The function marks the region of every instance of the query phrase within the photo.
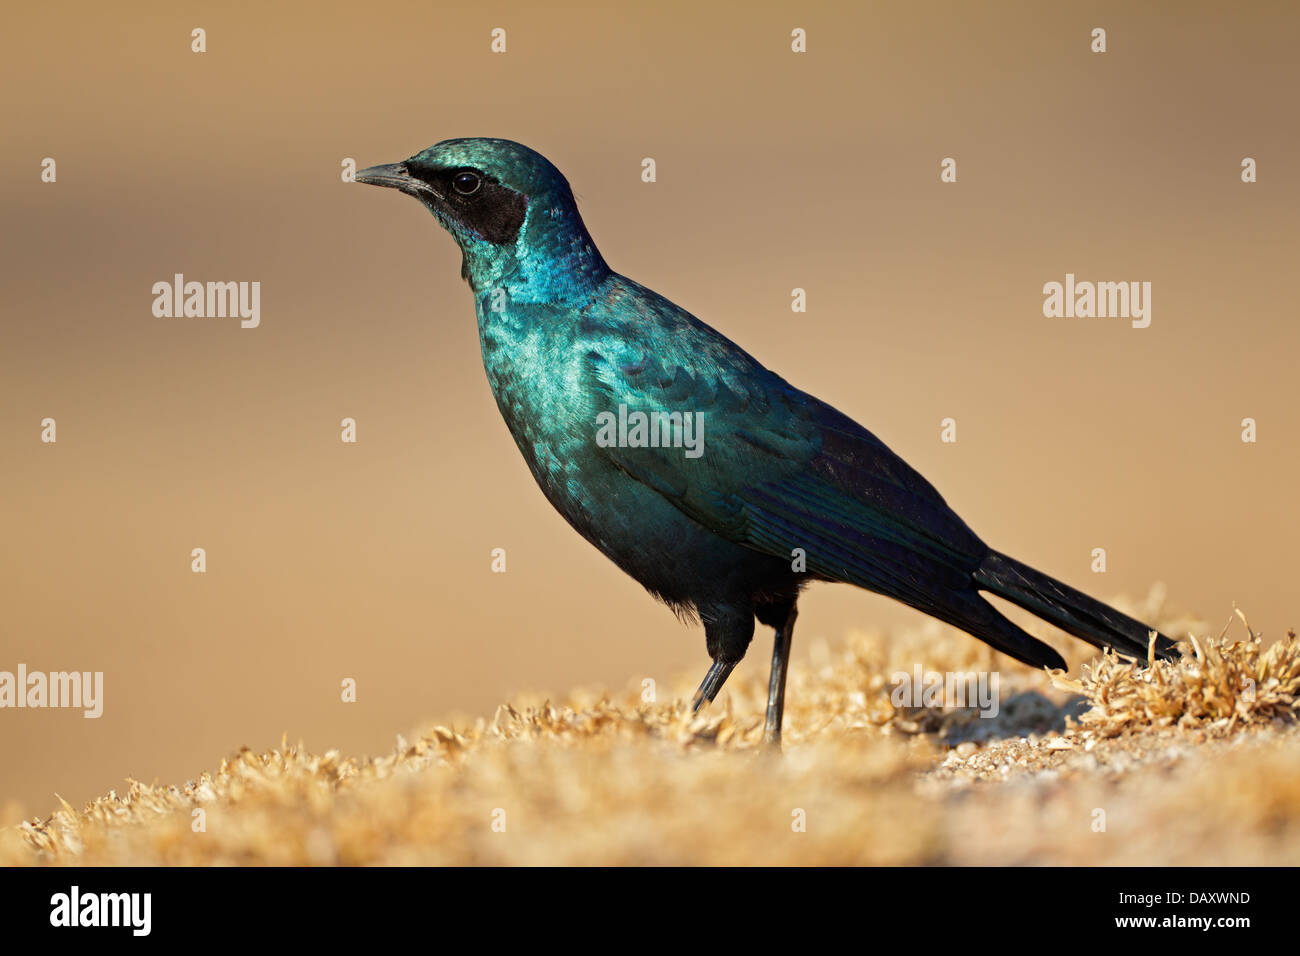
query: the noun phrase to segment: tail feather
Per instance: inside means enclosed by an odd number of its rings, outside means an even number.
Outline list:
[[[1099,648],[1109,648],[1127,656],[1145,659],[1148,654],[1149,633],[1154,629],[1008,556],[991,550],[973,576],[978,587],[1014,603],[1071,634]],[[1157,634],[1155,652],[1157,657],[1168,659],[1176,655],[1174,642],[1162,634]]]
[[[959,605],[929,609],[929,613],[973,635],[999,651],[1032,667],[1067,670],[1066,663],[1059,653],[1049,645],[1032,637],[997,611],[991,604],[972,591],[965,594]]]

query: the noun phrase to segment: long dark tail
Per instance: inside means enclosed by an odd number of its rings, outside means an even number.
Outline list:
[[[1154,629],[1008,556],[991,550],[972,577],[980,588],[1014,603],[1067,632],[1099,648],[1110,648],[1121,654],[1145,660],[1148,655],[1149,633]],[[1155,648],[1157,657],[1168,659],[1176,656],[1175,643],[1163,635],[1158,635]]]

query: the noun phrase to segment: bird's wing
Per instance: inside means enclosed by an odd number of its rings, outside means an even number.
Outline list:
[[[599,450],[630,476],[660,493],[693,519],[722,537],[790,561],[795,548],[805,551],[808,571],[825,578],[855,583],[935,613],[945,590],[970,591],[971,575],[987,548],[947,505],[931,485],[871,433],[831,407],[789,385],[720,334],[652,292],[627,281],[584,316],[594,333],[586,339],[585,386],[609,412],[690,412],[703,423],[701,455],[692,459],[682,447],[604,447]]]

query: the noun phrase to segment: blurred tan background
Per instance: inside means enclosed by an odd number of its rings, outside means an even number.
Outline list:
[[[445,713],[486,714],[515,691],[614,686],[708,665],[701,631],[683,627],[565,525],[539,494],[500,420],[481,370],[471,301],[452,240],[409,198],[340,182],[340,161],[395,162],[447,136],[517,138],[547,155],[570,177],[592,233],[611,265],[684,305],[790,379],[863,422],[924,473],[989,543],[1106,599],[1166,583],[1170,601],[1222,626],[1236,601],[1269,638],[1300,622],[1296,578],[1298,199],[1296,9],[1286,4],[927,4],[565,5],[504,2],[482,15],[472,5],[393,1],[382,5],[142,3],[135,13],[88,4],[24,5],[9,12],[0,51],[3,108],[0,381],[0,670],[104,670],[105,716],[88,721],[75,711],[0,710],[0,802],[6,821],[121,786],[124,778],[183,782],[238,746],[271,747],[282,734],[352,753],[388,750],[396,734]],[[1119,319],[1044,319],[1041,286],[1070,272],[1082,279],[1152,282],[1153,323],[1142,331]],[[178,272],[190,279],[261,281],[261,328],[244,331],[234,319],[155,319],[151,286]],[[919,616],[864,591],[822,585],[804,599],[795,654],[854,630],[916,625]],[[744,668],[766,668],[771,641],[761,632]],[[359,444],[339,442],[343,417],[358,419]],[[1242,157],[1259,161],[1259,183],[1240,183]],[[57,445],[38,441],[43,417],[58,419]],[[808,54],[790,53],[791,28],[808,30]],[[489,53],[491,28],[507,29],[508,53]],[[956,418],[959,442],[940,444],[939,421]],[[958,183],[939,183],[939,161],[957,159]],[[1241,443],[1240,420],[1258,419],[1259,443]],[[808,314],[790,313],[793,287],[808,289]],[[1092,548],[1107,548],[1109,572],[1089,572]],[[207,548],[208,573],[190,573],[193,547]],[[1088,51],[1095,26],[1108,30],[1108,53]],[[339,702],[344,677],[358,680],[358,703]],[[57,159],[58,183],[39,181],[44,156]],[[658,183],[640,182],[644,156],[658,161]],[[507,549],[508,573],[490,573],[494,547]],[[207,30],[207,53],[190,52],[192,28]]]

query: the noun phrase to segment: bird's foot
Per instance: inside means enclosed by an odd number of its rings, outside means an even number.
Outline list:
[[[715,659],[695,694],[692,703],[692,713],[698,713],[705,703],[712,703],[730,674],[735,667],[737,662],[726,662]]]

